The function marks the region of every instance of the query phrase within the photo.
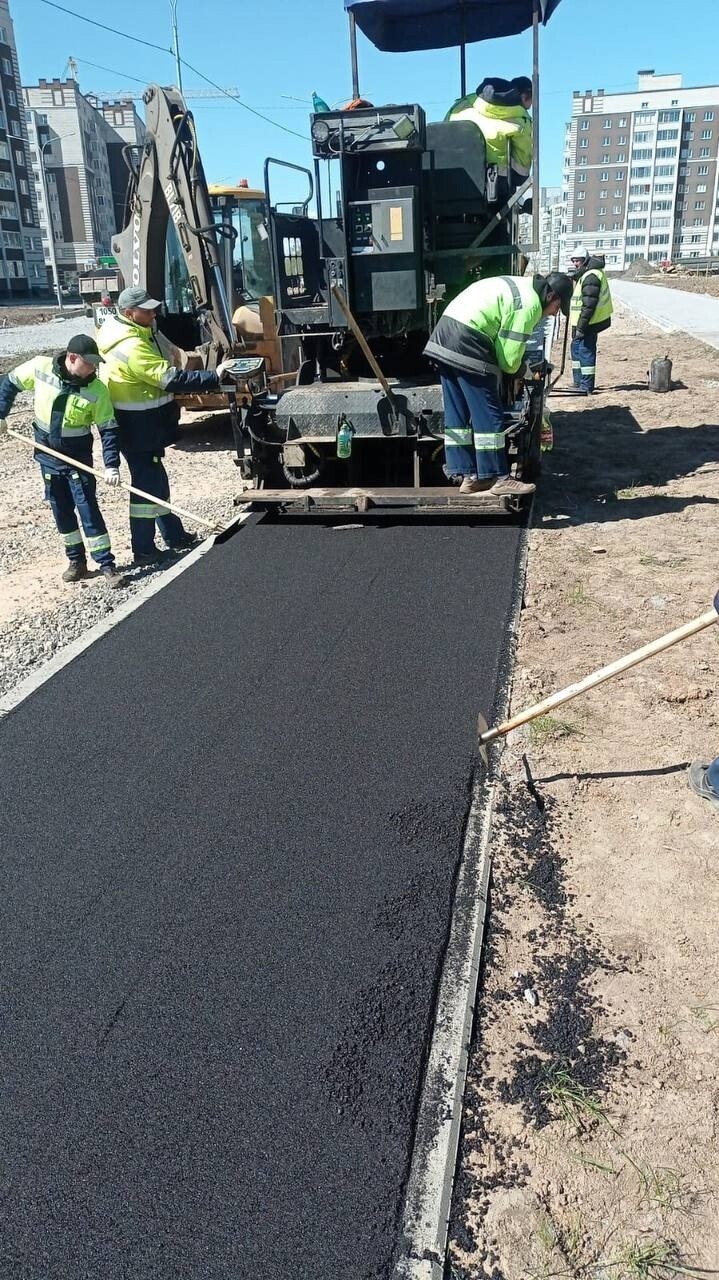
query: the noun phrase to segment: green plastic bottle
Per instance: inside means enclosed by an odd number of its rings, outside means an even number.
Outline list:
[[[338,459],[347,459],[351,456],[352,446],[352,438],[355,430],[345,417],[342,417],[338,424],[336,444],[336,452]]]

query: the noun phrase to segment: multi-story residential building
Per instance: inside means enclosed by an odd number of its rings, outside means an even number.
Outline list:
[[[540,234],[537,258],[537,269],[543,273],[562,269],[561,244],[566,211],[562,189],[558,187],[542,187],[540,191]]]
[[[32,177],[31,159],[13,25],[7,0],[0,0],[0,299],[47,293],[48,283],[42,248],[35,189]]]
[[[124,143],[107,122],[104,116],[81,92],[75,80],[42,80],[36,85],[24,87],[23,92],[31,129],[37,144],[33,176],[35,182],[47,257],[50,262],[49,239],[52,235],[60,280],[63,285],[74,286],[79,272],[94,267],[98,257],[111,254],[111,240],[116,228],[115,196],[108,152],[108,141],[121,147]]]
[[[564,188],[567,210],[561,249],[563,264],[576,247],[605,253],[608,269],[621,270],[638,257],[654,263],[719,254],[719,85],[683,88],[681,75],[655,75],[654,71],[639,72],[637,91],[607,94],[602,90],[573,93],[572,118],[565,131]]]

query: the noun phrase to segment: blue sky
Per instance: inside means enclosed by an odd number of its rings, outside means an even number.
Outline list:
[[[177,0],[182,56],[223,87],[237,89],[244,101],[298,134],[305,132],[313,89],[331,104],[350,97],[351,81],[346,18],[341,0]],[[719,22],[715,0],[692,0],[689,23],[662,21],[656,0],[564,0],[542,35],[541,174],[543,185],[560,182],[563,126],[570,114],[572,88],[604,88],[608,91],[635,88],[637,69],[653,67],[657,72],[682,72],[685,84],[712,84],[719,79],[716,56]],[[173,57],[102,31],[35,0],[10,0],[24,82],[63,75],[70,54],[79,61],[82,90],[142,89],[142,82],[174,83]],[[258,119],[230,101],[191,101],[209,181],[248,179],[261,186],[263,160],[267,154],[306,164],[310,153],[304,141]],[[359,35],[361,92],[376,103],[418,101],[432,118],[440,118],[459,91],[458,53],[454,50],[399,55],[379,53]],[[57,0],[68,8],[170,49],[169,0],[124,0],[120,6],[104,0]],[[472,88],[484,74],[513,75],[531,72],[531,38],[529,34],[469,47],[468,82]],[[183,71],[186,89],[203,84],[190,70]]]

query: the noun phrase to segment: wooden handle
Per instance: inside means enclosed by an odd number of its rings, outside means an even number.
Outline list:
[[[216,532],[218,525],[184,509],[134,487],[121,480],[119,487],[133,495],[140,497],[151,503],[165,508],[172,513],[190,520]],[[105,475],[93,468],[36,441],[8,426],[6,433],[30,445],[35,449],[50,455],[72,466],[106,482]]]
[[[351,329],[376,377],[383,389],[393,409],[395,405],[394,395],[388,381],[381,368],[349,306],[348,302],[342,290],[337,286],[332,286],[332,292],[339,304]]]
[[[479,736],[480,744],[486,744],[520,726],[529,722],[665,650],[719,621],[719,592],[711,609],[692,621],[593,673],[518,714],[502,724],[487,731]]]

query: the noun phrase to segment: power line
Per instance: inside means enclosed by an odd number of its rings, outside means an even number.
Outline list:
[[[300,138],[304,141],[308,141],[308,135],[300,133],[277,121],[248,105],[237,96],[229,92],[183,58],[180,58],[181,63],[207,83],[248,112],[281,130],[296,137]]]
[[[46,5],[76,18],[86,23],[97,27],[126,39],[164,53],[171,54],[172,50],[111,27],[87,16],[75,12],[58,3],[54,0],[40,0]]]
[[[299,133],[251,107],[235,95],[229,92],[184,59],[180,59],[181,63],[218,91],[245,110],[269,124],[287,133],[300,138],[304,141],[308,140],[307,135]],[[74,17],[85,23],[122,37],[133,42],[167,54],[172,54],[172,50],[118,30],[89,17],[78,13],[57,3],[56,0],[40,0],[41,3]]]

